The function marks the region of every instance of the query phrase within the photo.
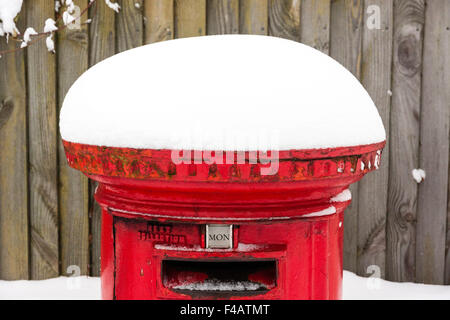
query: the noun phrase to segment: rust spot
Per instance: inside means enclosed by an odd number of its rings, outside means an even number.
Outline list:
[[[176,173],[176,167],[174,163],[169,163],[168,174],[169,176],[173,176],[176,175],[177,171]]]
[[[261,176],[261,174],[259,166],[258,166],[254,164],[253,164],[250,169],[250,176],[254,178],[260,178]]]
[[[359,156],[350,156],[352,157],[348,157],[348,161],[349,160],[351,164],[351,168],[352,172],[356,172],[358,162],[359,158]]]
[[[241,175],[240,171],[237,165],[232,165],[230,168],[230,174],[232,177],[239,178]]]
[[[329,162],[325,162],[323,166],[323,172],[325,176],[326,176],[330,175],[331,167]]]
[[[140,171],[139,162],[137,160],[133,160],[131,163],[130,170],[131,168],[131,172],[133,176],[138,176],[140,175]]]
[[[124,172],[124,168],[123,163],[121,159],[116,159],[114,162],[114,164],[115,168],[114,168],[116,172],[122,173]]]
[[[293,176],[292,176],[294,180],[304,180],[306,179],[305,170],[303,167],[295,166],[295,170]]]
[[[308,162],[307,173],[310,176],[314,176],[314,161],[312,160]]]
[[[211,177],[216,177],[217,175],[217,166],[216,164],[212,164],[209,168],[209,172],[208,176]]]
[[[351,172],[356,172],[358,161],[360,157],[359,155],[354,155],[356,156],[335,157],[330,159],[331,161],[335,162],[339,173],[343,173],[347,170],[348,172],[347,163],[348,162],[350,162],[351,166],[350,165]]]
[[[152,171],[156,172],[159,176],[160,177],[165,177],[165,173],[163,171],[159,166],[159,165],[154,162],[152,162],[150,166],[151,166],[152,170]]]
[[[197,174],[197,168],[194,164],[190,164],[188,168],[188,172],[189,176],[196,176]]]

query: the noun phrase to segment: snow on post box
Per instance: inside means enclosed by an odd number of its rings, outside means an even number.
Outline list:
[[[126,51],[103,61],[91,68],[76,81],[66,96],[60,116],[60,129],[69,165],[99,183],[95,196],[102,209],[101,278],[103,299],[337,299],[341,298],[343,229],[344,210],[352,200],[348,186],[359,180],[368,172],[378,168],[386,138],[382,121],[371,98],[354,76],[330,57],[297,42],[267,36],[227,35],[170,40]]]

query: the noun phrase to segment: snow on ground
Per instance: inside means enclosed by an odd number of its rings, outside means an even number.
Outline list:
[[[84,299],[91,300],[100,299],[100,278],[94,278],[83,277],[73,278],[61,277],[58,278],[40,281],[0,281],[0,299],[32,299],[77,300]],[[344,287],[343,298],[347,300],[379,300],[383,299],[392,300],[406,299],[416,300],[427,299],[450,300],[450,286],[437,286],[407,283],[395,283],[373,278],[365,278],[359,277],[352,273],[344,271]]]
[[[428,300],[450,300],[450,286],[445,286],[429,285],[409,283],[396,283],[374,278],[363,278],[346,271],[344,272],[343,297],[346,300]]]
[[[60,277],[51,279],[38,281],[28,281],[24,280],[16,281],[0,281],[0,300],[14,299],[21,300],[85,300],[95,300],[101,298],[100,289],[100,278],[88,277]]]
[[[60,117],[60,126],[62,138],[67,141],[100,146],[160,149],[221,150],[229,151],[309,149],[352,146],[385,141],[385,131],[376,107],[367,92],[356,78],[338,62],[315,49],[294,41],[274,37],[249,35],[220,35],[218,36],[194,37],[160,42],[129,50],[102,61],[83,74],[73,85],[65,97]]]

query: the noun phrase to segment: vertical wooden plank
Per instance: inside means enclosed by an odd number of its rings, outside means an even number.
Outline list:
[[[114,54],[116,45],[115,40],[116,31],[115,28],[115,12],[106,6],[105,1],[98,1],[93,9],[91,7],[90,15],[92,22],[89,29],[90,34],[89,49],[89,64],[92,66]],[[101,209],[93,196],[98,183],[90,179],[89,186],[89,213],[90,221],[91,255],[91,270],[90,274],[93,276],[100,276],[101,229]]]
[[[420,147],[420,167],[426,171],[427,177],[419,186],[417,220],[416,271],[417,281],[434,284],[443,284],[445,269],[445,241],[446,231],[449,154],[450,90],[450,30],[450,2],[445,0],[426,1],[423,71],[423,93],[422,97]]]
[[[58,150],[57,141],[56,71],[55,56],[48,52],[44,41],[40,41],[28,47],[27,62],[28,97],[29,151],[29,205],[31,240],[31,279],[41,279],[59,276],[58,224],[58,194],[57,179],[58,165],[57,154]],[[44,21],[50,17],[54,17],[54,1],[41,0],[27,1],[27,25],[33,27],[37,30],[42,30]]]
[[[417,184],[411,173],[413,169],[419,167],[419,128],[421,89],[422,54],[423,40],[424,8],[424,0],[399,0],[394,3],[394,30],[392,90],[393,94],[391,110],[389,184],[387,219],[386,278],[393,281],[406,281],[411,282],[415,280],[415,234],[417,199]]]
[[[393,0],[365,0],[365,7],[361,77],[362,83],[368,91],[377,107],[386,129],[387,141],[389,142],[390,104],[389,91],[391,87],[392,48],[393,32]],[[382,278],[385,274],[386,232],[386,219],[389,164],[389,143],[384,148],[382,164],[378,170],[366,176],[359,182],[358,223],[358,264],[357,273],[366,276],[367,268],[371,265],[379,266]],[[368,28],[368,18],[379,20],[380,28]]]
[[[60,229],[61,274],[65,276],[69,266],[78,266],[82,275],[88,275],[89,259],[89,239],[88,196],[88,182],[86,177],[80,172],[68,166],[60,136],[59,139],[59,195]],[[86,24],[80,24],[80,28],[67,27],[59,32],[57,39],[58,101],[59,109],[61,108],[66,94],[73,83],[88,67],[88,32]],[[75,0],[74,4],[83,10],[88,6],[88,0]],[[80,20],[86,20],[86,16]]]
[[[239,0],[208,0],[207,5],[207,35],[226,34],[235,34],[239,33]]]
[[[131,1],[127,0],[122,0],[117,2],[121,5],[121,12],[117,16],[117,46],[118,52],[120,52],[140,46],[143,44],[144,32],[142,12],[138,9],[143,7],[143,0],[135,0]],[[139,8],[137,8],[136,5],[137,3]]]
[[[28,222],[28,196],[27,135],[27,111],[24,51],[17,52],[4,55],[0,60],[0,188],[0,279],[7,280],[29,279],[29,245]],[[7,45],[3,38],[0,41],[0,51],[13,49],[18,45],[11,40]],[[17,23],[19,29],[23,30],[26,22],[25,5]]]
[[[363,0],[337,0],[332,2],[331,13],[331,22],[330,55],[344,66],[355,75],[355,77],[360,78],[362,47],[363,19],[364,9],[363,4]],[[350,190],[352,194],[352,204],[345,210],[344,227],[344,269],[354,272],[356,272],[357,260],[357,237],[358,215],[358,183],[351,185]]]
[[[268,0],[240,0],[240,23],[240,34],[247,34],[268,35]]]
[[[144,40],[146,44],[156,42],[172,39],[174,34],[174,0],[146,0],[144,6],[145,36]]]
[[[363,22],[364,9],[363,0],[336,0],[332,2],[331,13],[331,22],[330,53],[331,56],[347,68],[355,77],[359,78],[361,69],[361,48],[362,44]]]
[[[325,53],[329,53],[330,29],[330,7],[331,9],[330,0],[303,0],[301,10],[301,42],[308,45]]]
[[[300,29],[301,7],[301,0],[269,0],[269,35],[284,38],[296,41],[300,41],[301,30]]]
[[[180,38],[197,36],[201,36],[206,34],[206,0],[175,0],[175,37]]]

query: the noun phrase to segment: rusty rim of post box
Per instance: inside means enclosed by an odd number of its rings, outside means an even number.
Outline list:
[[[332,203],[330,199],[347,188],[351,184],[361,179],[366,173],[377,169],[380,164],[382,151],[385,142],[358,146],[323,149],[278,151],[279,167],[275,175],[260,175],[260,169],[268,165],[260,163],[249,163],[249,152],[245,153],[246,161],[242,164],[173,163],[171,150],[140,149],[96,146],[63,141],[69,165],[100,183],[96,195],[96,200],[115,216],[163,221],[172,221],[181,220],[196,223],[245,223],[270,221],[274,220],[286,221],[333,209],[329,214],[342,210],[349,204],[351,200]]]
[[[200,163],[187,163],[175,164],[171,158],[172,150],[162,149],[143,149],[97,146],[63,141],[66,155],[69,165],[73,168],[81,171],[88,175],[95,175],[150,180],[210,182],[255,182],[298,181],[325,178],[340,177],[350,175],[362,175],[378,168],[385,142],[359,146],[319,149],[279,151],[278,157],[279,161],[278,171],[272,175],[261,175],[261,169],[269,165],[258,162],[253,164],[249,163],[249,151],[245,152],[245,164],[232,163],[214,164]],[[195,156],[193,150],[192,160]]]

